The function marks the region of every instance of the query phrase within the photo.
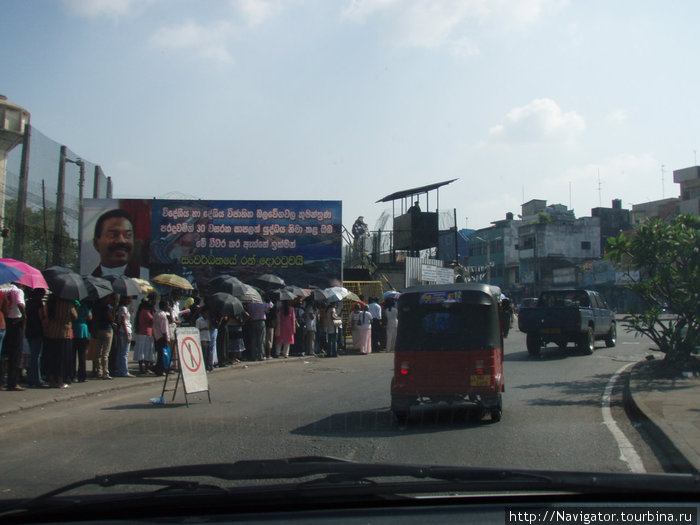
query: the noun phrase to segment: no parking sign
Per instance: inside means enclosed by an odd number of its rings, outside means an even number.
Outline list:
[[[185,327],[176,329],[176,335],[180,368],[182,376],[183,384],[186,394],[208,391],[208,382],[206,372],[206,364],[204,363],[199,332],[198,328],[190,327]]]

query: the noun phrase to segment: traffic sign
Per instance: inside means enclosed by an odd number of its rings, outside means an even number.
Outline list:
[[[179,360],[185,394],[205,391],[209,391],[205,364],[203,360],[199,331],[197,328],[189,327],[185,327],[176,329],[176,335]]]

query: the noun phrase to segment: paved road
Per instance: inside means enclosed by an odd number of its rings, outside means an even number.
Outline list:
[[[536,360],[527,355],[523,333],[513,332],[506,342],[506,386],[503,419],[498,423],[469,424],[463,414],[425,409],[416,411],[408,425],[398,426],[389,412],[389,385],[393,364],[393,354],[355,355],[331,359],[297,359],[219,371],[209,375],[212,403],[202,394],[189,395],[190,407],[186,408],[182,391],[174,401],[157,407],[148,401],[160,395],[160,384],[151,383],[2,416],[0,435],[0,494],[18,496],[33,494],[100,473],[166,465],[286,456],[329,455],[353,460],[628,472],[631,466],[622,460],[618,443],[604,422],[601,398],[613,374],[627,364],[641,360],[648,351],[648,346],[621,332],[617,348],[605,349],[602,341],[592,356],[579,355],[572,349],[563,352],[553,347]],[[647,471],[657,471],[661,468],[629,422],[621,406],[619,391],[612,398],[614,420],[631,440]]]

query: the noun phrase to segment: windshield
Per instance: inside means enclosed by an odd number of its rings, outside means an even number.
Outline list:
[[[591,307],[590,300],[587,293],[584,291],[571,290],[573,291],[552,291],[543,293],[540,297],[537,304],[546,307]]]
[[[0,21],[3,49],[0,121],[0,501],[36,495],[85,478],[136,469],[313,456],[363,462],[634,474],[686,472],[697,470],[695,444],[700,341],[697,240],[700,187],[697,86],[700,2],[516,0],[3,0]],[[261,486],[267,481],[236,479],[235,483]],[[455,287],[468,292],[458,298],[444,291]],[[109,492],[109,487],[85,487],[82,492]],[[551,310],[582,306],[567,316]]]
[[[399,305],[400,328],[397,337],[397,348],[401,351],[440,351],[479,350],[500,348],[500,329],[498,309],[489,305],[467,304],[459,302],[443,302],[436,304],[418,304],[407,297]]]

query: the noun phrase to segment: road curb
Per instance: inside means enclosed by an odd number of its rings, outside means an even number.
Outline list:
[[[651,447],[666,472],[677,473],[698,473],[698,470],[688,456],[695,457],[694,451],[687,450],[683,445],[683,441],[672,426],[668,425],[662,417],[655,417],[653,412],[645,402],[643,393],[638,389],[638,384],[635,376],[644,362],[639,362],[633,366],[630,371],[624,372],[626,377],[624,381],[623,398],[625,409],[632,421],[641,427],[642,435]]]

